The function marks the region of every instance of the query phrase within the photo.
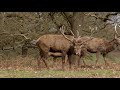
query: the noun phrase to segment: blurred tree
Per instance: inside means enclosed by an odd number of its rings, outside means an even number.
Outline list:
[[[63,25],[67,26],[66,27],[65,34],[71,34],[70,30],[72,30],[75,35],[75,36],[79,36],[79,33],[81,36],[90,35],[91,35],[91,32],[90,27],[95,29],[93,31],[93,36],[96,37],[105,38],[109,39],[113,38],[114,29],[115,31],[117,30],[119,34],[120,32],[119,28],[116,27],[119,26],[119,12],[0,12],[0,34],[4,33],[13,34],[13,35],[18,34],[23,34],[27,37],[31,39],[31,40],[39,38],[41,35],[50,33],[51,34],[59,34],[61,33],[57,30]],[[20,46],[24,45],[23,43],[19,43],[24,41],[27,39],[22,38],[19,36],[14,36],[15,40],[15,45],[20,44]],[[6,42],[7,40],[11,41],[8,39],[4,40],[5,37],[0,37],[0,47],[4,46],[2,42]],[[111,26],[112,22],[114,26],[114,27]],[[6,37],[9,37],[9,35],[6,35]],[[29,46],[28,43],[27,45]],[[12,42],[11,43],[12,45]]]

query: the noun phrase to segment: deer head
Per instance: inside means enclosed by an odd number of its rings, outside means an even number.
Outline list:
[[[80,35],[79,36],[77,35],[77,37],[76,38],[72,31],[70,30],[73,36],[73,39],[69,39],[69,38],[67,38],[67,36],[64,33],[65,26],[63,26],[60,29],[61,34],[64,36],[64,38],[66,38],[68,40],[73,43],[73,49],[75,50],[73,52],[74,52],[74,54],[79,55],[80,56],[81,55],[81,51],[83,47],[85,46],[85,44],[88,41],[92,39],[91,35],[92,36],[92,34],[91,34],[90,39],[84,41],[82,41],[82,37]],[[91,27],[90,29],[92,33],[93,30]],[[92,30],[91,29],[92,29]],[[78,34],[79,34],[79,33]]]

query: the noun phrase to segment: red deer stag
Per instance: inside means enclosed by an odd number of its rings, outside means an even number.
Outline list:
[[[92,33],[93,29],[91,28],[90,27],[91,31],[91,36],[87,36],[81,37],[80,36],[77,38],[72,39],[71,42],[73,42],[74,46],[74,48],[73,53],[79,56],[80,56],[80,58],[84,56],[86,52],[87,51],[91,53],[96,53],[96,59],[97,57],[95,65],[96,66],[99,59],[99,53],[102,54],[103,57],[105,62],[105,65],[107,65],[106,56],[109,52],[113,51],[119,44],[120,46],[120,36],[117,36],[119,35],[115,33],[114,35],[114,39],[110,41],[108,40],[97,38],[92,37]],[[64,34],[62,35],[67,39],[68,39]],[[78,59],[78,67],[79,65],[80,59],[79,61]],[[85,66],[85,63],[83,59],[84,64]]]
[[[65,35],[64,32],[65,26],[62,26],[60,29],[60,31],[62,35],[49,34],[41,36],[40,38],[35,41],[37,42],[35,42],[39,49],[40,53],[40,57],[41,59],[44,63],[47,68],[48,69],[49,69],[47,64],[45,60],[48,56],[59,57],[57,56],[62,57],[62,69],[64,69],[65,57],[67,54],[69,63],[69,69],[71,69],[71,62],[70,58],[73,53],[74,55],[74,51],[73,51],[75,47],[74,47],[77,41],[79,41],[80,37],[81,38],[80,36],[76,37],[75,36],[71,30],[70,30],[73,36],[69,35]],[[38,60],[38,66],[40,66],[40,60]],[[85,43],[87,41],[89,40],[87,40],[82,43]],[[91,40],[91,39],[92,38],[88,39]]]
[[[67,55],[68,55],[69,67],[70,69],[71,67],[71,63],[69,59],[71,54],[70,49],[73,45],[74,44],[69,41],[72,40],[74,37],[70,35],[66,35],[67,38],[70,38],[68,39],[66,39],[62,36],[64,35],[49,34],[45,35],[42,36],[36,40],[36,45],[38,46],[40,53],[40,58],[44,63],[48,70],[49,68],[45,60],[48,56],[61,56],[62,58],[62,69],[64,69],[65,57]],[[38,60],[38,66],[40,66],[40,60]]]
[[[96,57],[97,59],[95,65],[96,66],[99,59],[99,54],[103,54],[102,55],[104,59],[105,63],[106,66],[108,64],[106,60],[106,55],[110,52],[114,50],[119,44],[120,46],[120,36],[117,36],[115,33],[114,38],[114,39],[110,41],[108,40],[97,38],[91,38],[93,39],[84,43],[84,48],[89,52],[92,53],[96,53]],[[84,54],[84,50],[83,52],[81,48],[83,47],[83,44],[79,43],[82,42],[83,42],[87,40],[87,39],[91,39],[89,38],[91,37],[86,36],[82,37],[77,41],[75,45],[76,49],[73,50],[75,51],[77,55],[81,56],[81,52],[83,56]]]
[[[85,40],[81,42],[81,38],[84,38],[79,35],[79,32],[77,32],[78,34],[76,38],[72,31],[71,32],[74,37],[72,39],[67,37],[64,33],[64,29],[62,28],[60,29],[61,34],[64,36],[64,38],[65,38],[68,40],[73,44],[69,50],[70,51],[70,54],[79,55],[80,58],[83,56],[84,56],[85,52],[86,49],[84,47],[85,47],[85,43],[92,40],[93,39],[93,37],[91,37],[92,36],[92,33],[91,33],[91,36],[89,38],[85,38]],[[78,66],[79,66],[79,62],[80,60],[78,59]],[[84,59],[83,61],[85,65]],[[70,63],[71,63],[71,60]],[[93,32],[91,31],[91,32]]]
[[[69,61],[69,67],[71,69],[71,58],[70,57],[72,54],[77,55],[79,53],[80,56],[80,58],[81,56],[84,56],[84,53],[86,49],[84,47],[86,46],[84,44],[88,41],[89,41],[93,39],[93,37],[91,37],[92,36],[92,31],[93,29],[91,29],[91,36],[87,40],[84,40],[83,42],[80,41],[82,37],[79,35],[79,32],[77,31],[77,36],[74,35],[74,33],[70,30],[71,33],[73,35],[73,38],[72,39],[71,38],[69,38],[64,34],[64,28],[66,27],[63,25],[62,28],[60,28],[60,31],[64,38],[66,39],[72,43],[72,46],[69,48],[69,52],[68,52],[68,61]],[[82,42],[77,46],[78,43],[79,43],[79,41]],[[79,62],[80,60],[78,59],[78,66],[79,66]],[[83,60],[84,64],[86,63]],[[79,52],[77,50],[79,50]],[[78,48],[79,47],[79,48]],[[78,48],[78,49],[77,48]],[[76,50],[77,49],[77,50]]]

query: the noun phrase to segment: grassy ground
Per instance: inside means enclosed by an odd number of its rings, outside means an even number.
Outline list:
[[[26,70],[0,70],[0,78],[107,78],[111,77],[110,78],[114,77],[115,78],[120,77],[120,71],[116,71],[112,70],[108,69],[110,70],[102,69],[103,70],[99,69],[93,70],[86,69],[86,71],[84,68],[83,70],[77,71],[63,71],[49,70],[50,71],[46,70],[42,71]]]
[[[120,79],[120,67],[119,54],[116,58],[115,55],[117,55],[118,54],[114,54],[109,55],[112,57],[111,55],[114,55],[114,59],[113,58],[109,58],[108,60],[109,64],[110,65],[106,67],[104,64],[103,58],[101,56],[98,63],[99,63],[97,67],[94,67],[95,59],[95,55],[92,55],[91,58],[93,59],[84,58],[87,64],[86,68],[81,62],[82,66],[78,68],[77,69],[75,64],[70,71],[68,68],[68,63],[66,63],[65,67],[65,71],[61,70],[61,60],[59,57],[55,63],[54,64],[52,58],[49,58],[47,61],[48,64],[50,68],[50,70],[47,70],[45,67],[44,63],[42,63],[41,70],[38,69],[37,64],[37,60],[32,57],[28,56],[30,57],[23,58],[20,56],[15,57],[17,58],[13,58],[1,59],[0,62],[0,78],[115,78],[119,77]]]

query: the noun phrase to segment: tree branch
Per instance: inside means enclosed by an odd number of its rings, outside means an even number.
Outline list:
[[[51,12],[48,14],[53,22],[56,26],[56,27],[58,31],[59,29],[62,25],[58,25],[55,20],[54,17],[55,12]]]

